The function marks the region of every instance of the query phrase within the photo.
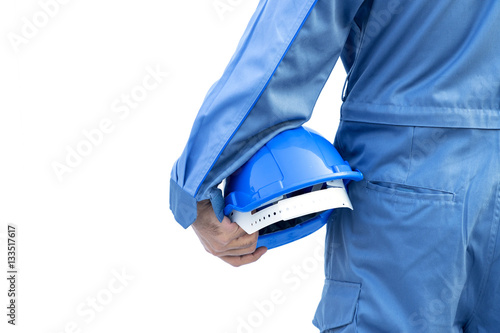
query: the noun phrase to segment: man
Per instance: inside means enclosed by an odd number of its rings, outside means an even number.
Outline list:
[[[432,2],[405,0],[271,0],[260,2],[224,75],[210,90],[195,121],[188,144],[172,171],[170,204],[177,221],[186,228],[191,224],[208,251],[235,266],[255,262],[265,253],[265,248],[256,249],[257,234],[248,235],[222,215],[223,200],[217,185],[246,161],[264,144],[281,131],[299,126],[309,118],[317,98],[337,59],[341,57],[347,72],[340,125],[335,142],[337,149],[350,164],[364,173],[365,180],[350,185],[349,192],[355,211],[337,210],[328,224],[325,257],[326,280],[322,297],[313,322],[323,332],[499,332],[500,325],[500,2],[493,0],[440,0]]]

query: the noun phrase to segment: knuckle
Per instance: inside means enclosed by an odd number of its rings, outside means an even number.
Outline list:
[[[218,239],[220,243],[224,246],[230,243],[231,239],[231,237],[227,234],[223,234],[221,235],[220,235]]]
[[[245,245],[244,249],[246,253],[244,254],[251,254],[255,252],[257,248],[257,242],[256,240],[252,240],[245,244]]]
[[[212,254],[217,255],[217,254],[225,251],[225,246],[222,244],[216,243],[212,245],[213,254],[212,252]]]
[[[212,255],[217,256],[220,251],[219,251],[216,245],[212,244],[209,244],[211,245],[205,247],[205,250]]]
[[[252,246],[249,246],[241,251],[241,254],[244,255],[250,255],[254,253],[256,249],[256,246],[254,245],[250,245]]]
[[[250,250],[252,254],[253,253],[256,251],[257,247],[257,243],[256,242],[252,243]]]

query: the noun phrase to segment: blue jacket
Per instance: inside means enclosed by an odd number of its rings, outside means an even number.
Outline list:
[[[399,125],[416,126],[500,129],[500,0],[444,0],[428,1],[404,0],[261,0],[244,33],[235,53],[222,76],[210,89],[193,125],[189,140],[182,154],[173,167],[170,186],[170,207],[177,221],[186,228],[196,220],[196,202],[210,198],[218,219],[222,220],[224,201],[217,185],[246,161],[264,144],[281,131],[299,126],[309,119],[318,96],[337,60],[341,57],[347,73],[341,112],[341,120]]]

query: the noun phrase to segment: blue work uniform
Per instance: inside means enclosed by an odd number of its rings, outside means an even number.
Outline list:
[[[345,160],[364,173],[365,180],[349,184],[349,193],[355,211],[337,209],[328,223],[325,258],[325,287],[313,323],[323,332],[500,332],[500,71],[500,0],[445,0],[427,1],[405,0],[261,0],[227,68],[208,93],[196,119],[188,143],[171,173],[170,206],[177,221],[186,228],[196,220],[196,202],[209,198],[218,218],[222,219],[224,201],[217,185],[245,162],[264,144],[281,131],[299,126],[309,119],[318,96],[338,58],[342,58],[347,73],[339,129],[334,143]]]

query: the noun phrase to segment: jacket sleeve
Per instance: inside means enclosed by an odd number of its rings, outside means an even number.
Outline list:
[[[299,126],[309,119],[317,99],[346,42],[355,15],[363,0],[261,0],[246,29],[233,56],[219,81],[214,84],[206,96],[193,125],[189,139],[182,154],[173,166],[170,183],[170,207],[176,220],[186,229],[196,220],[198,200],[210,199],[218,219],[222,221],[224,202],[221,191],[216,187],[247,160],[263,145],[281,131]]]

